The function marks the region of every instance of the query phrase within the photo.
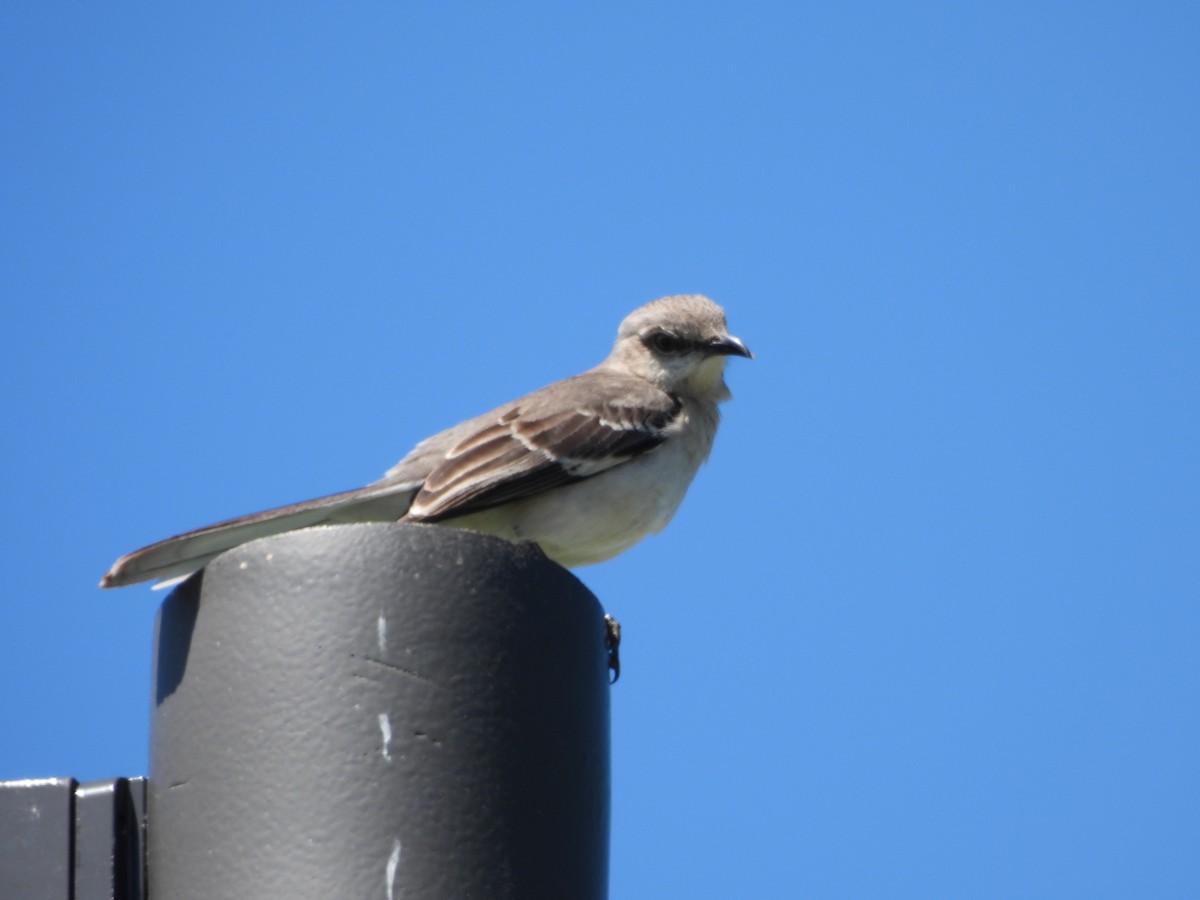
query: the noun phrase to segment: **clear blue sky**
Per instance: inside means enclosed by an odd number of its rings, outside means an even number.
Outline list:
[[[99,6],[9,3],[0,14],[0,275],[6,585],[0,634],[0,778],[69,774],[85,779],[145,772],[151,623],[160,596],[142,588],[100,594],[95,581],[120,552],[209,521],[367,482],[427,433],[598,361],[627,311],[666,292],[710,293],[759,359],[731,364],[732,401],[714,452],[671,528],[615,561],[578,572],[626,628],[625,675],[614,691],[614,898],[1198,897],[1200,888],[1200,12],[1190,3],[139,4]]]

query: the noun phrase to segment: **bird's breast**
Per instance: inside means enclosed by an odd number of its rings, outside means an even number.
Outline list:
[[[612,558],[647,536],[665,528],[677,510],[705,454],[699,454],[685,442],[674,439],[634,459],[586,479],[496,508],[450,520],[449,524],[516,540],[535,541],[550,558],[567,567],[590,565]]]

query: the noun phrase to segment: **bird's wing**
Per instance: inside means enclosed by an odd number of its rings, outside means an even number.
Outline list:
[[[640,379],[595,371],[554,384],[454,430],[455,440],[430,469],[406,516],[411,521],[435,522],[493,507],[597,474],[647,452],[667,439],[681,412],[680,400]]]
[[[117,560],[101,580],[100,587],[118,587],[154,579],[167,579],[193,572],[224,551],[254,539],[319,524],[373,521],[394,521],[402,517],[407,509],[417,486],[386,481],[360,488],[235,518],[171,537],[128,554]]]

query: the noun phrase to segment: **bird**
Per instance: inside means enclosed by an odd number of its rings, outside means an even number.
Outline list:
[[[718,405],[731,397],[724,378],[725,361],[732,356],[754,358],[747,346],[727,330],[724,309],[703,295],[664,296],[633,311],[621,322],[611,353],[593,369],[556,382],[421,441],[379,480],[360,488],[242,516],[168,538],[120,557],[100,580],[103,589],[155,580],[173,583],[202,568],[220,553],[257,538],[317,525],[378,521],[442,524],[538,545],[546,556],[568,569],[606,561],[668,525],[700,466],[709,457],[719,420]]]

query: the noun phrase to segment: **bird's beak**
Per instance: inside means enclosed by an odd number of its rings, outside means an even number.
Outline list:
[[[753,359],[754,355],[740,339],[731,335],[726,335],[715,339],[708,344],[707,351],[714,355],[738,356]]]

